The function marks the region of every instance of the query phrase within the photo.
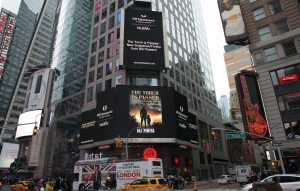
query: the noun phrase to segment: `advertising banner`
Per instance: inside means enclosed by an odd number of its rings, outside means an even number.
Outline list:
[[[239,0],[218,0],[219,10],[222,21],[226,42],[229,44],[244,44],[247,42],[248,38],[248,34],[247,34],[242,14]]]
[[[42,115],[42,110],[35,110],[31,111],[22,113],[19,117],[17,129],[15,138],[19,138],[33,135],[33,131],[35,126],[39,129]]]
[[[163,138],[178,138],[178,139],[197,144],[198,142],[198,136],[196,122],[196,117],[188,112],[187,100],[184,96],[174,91],[174,88],[164,87],[138,86],[119,86],[108,91],[98,94],[97,99],[97,108],[83,113],[82,116],[82,120],[80,140],[80,144],[89,144],[98,141],[111,139],[119,137],[124,138],[130,136],[130,138],[139,138],[143,142],[148,138],[155,138],[158,142],[163,141]]]
[[[128,68],[141,69],[148,69],[160,70],[164,69],[166,65],[165,52],[164,43],[165,37],[163,23],[163,17],[161,12],[128,10],[123,10],[121,22],[121,50],[120,59],[122,64]]]
[[[269,137],[268,125],[267,124],[263,106],[261,97],[257,81],[256,74],[253,72],[242,72],[235,76],[236,85],[239,98],[240,104],[245,130],[248,134],[248,137],[256,140],[260,139],[264,140],[264,137]]]

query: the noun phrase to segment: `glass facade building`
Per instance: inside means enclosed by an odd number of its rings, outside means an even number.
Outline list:
[[[80,126],[80,116],[83,103],[84,91],[86,75],[86,67],[88,56],[90,27],[91,23],[91,10],[93,1],[89,0],[62,0],[59,9],[59,16],[57,26],[56,37],[54,45],[53,59],[51,65],[51,67],[56,69],[56,75],[57,77],[53,85],[52,95],[50,107],[51,112],[50,116],[49,131],[49,153],[52,153],[47,165],[47,172],[50,175],[72,175],[74,164],[79,158],[78,142]]]
[[[10,47],[8,51],[7,58],[5,65],[5,72],[1,80],[0,87],[1,89],[0,94],[1,98],[0,103],[0,125],[3,129],[1,133],[1,140],[13,139],[14,137],[17,122],[20,114],[23,110],[26,94],[28,79],[23,78],[24,73],[30,69],[40,65],[48,65],[50,57],[50,50],[53,31],[53,24],[55,16],[55,10],[56,6],[55,1],[47,1],[47,3],[43,0],[34,1],[32,0],[22,0],[20,5],[12,38]],[[42,13],[45,7],[51,7],[47,12]]]

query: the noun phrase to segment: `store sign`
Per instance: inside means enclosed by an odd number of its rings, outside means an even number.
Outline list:
[[[143,69],[155,69],[153,70],[163,69],[166,67],[167,59],[165,59],[165,52],[164,43],[165,39],[163,24],[163,20],[162,13],[160,12],[131,10],[127,9],[122,11],[121,30],[121,50],[120,59],[122,64],[128,68]]]
[[[86,153],[84,155],[84,159],[87,160],[92,160],[101,159],[103,154],[104,153],[99,152],[101,153],[95,153],[97,154],[91,153],[92,154]]]
[[[279,78],[280,85],[281,84],[282,84],[293,81],[297,81],[299,78],[297,74],[293,74],[285,76]]]
[[[143,155],[144,159],[155,158],[157,158],[157,151],[153,148],[146,148],[143,153]]]

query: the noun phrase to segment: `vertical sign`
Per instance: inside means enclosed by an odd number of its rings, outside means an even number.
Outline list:
[[[268,126],[267,124],[263,106],[261,97],[255,73],[253,72],[243,72],[236,75],[235,77],[238,95],[239,95],[240,106],[243,117],[243,124],[244,122],[245,131],[249,133],[251,138],[259,139],[268,136]]]
[[[121,18],[121,40],[120,47],[121,51],[120,58],[122,64],[128,68],[137,69],[146,69],[161,70],[165,68],[167,64],[165,44],[165,33],[163,21],[163,16],[161,12],[145,11],[130,10],[126,9],[128,10],[123,10]]]
[[[248,34],[247,34],[240,6],[239,0],[218,0],[219,10],[222,21],[226,42],[229,44],[244,44],[248,39]]]

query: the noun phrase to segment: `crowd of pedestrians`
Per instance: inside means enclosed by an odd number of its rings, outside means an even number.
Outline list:
[[[167,180],[168,185],[169,189],[175,190],[176,189],[183,189],[185,185],[185,179],[183,177],[179,176],[168,175]]]

